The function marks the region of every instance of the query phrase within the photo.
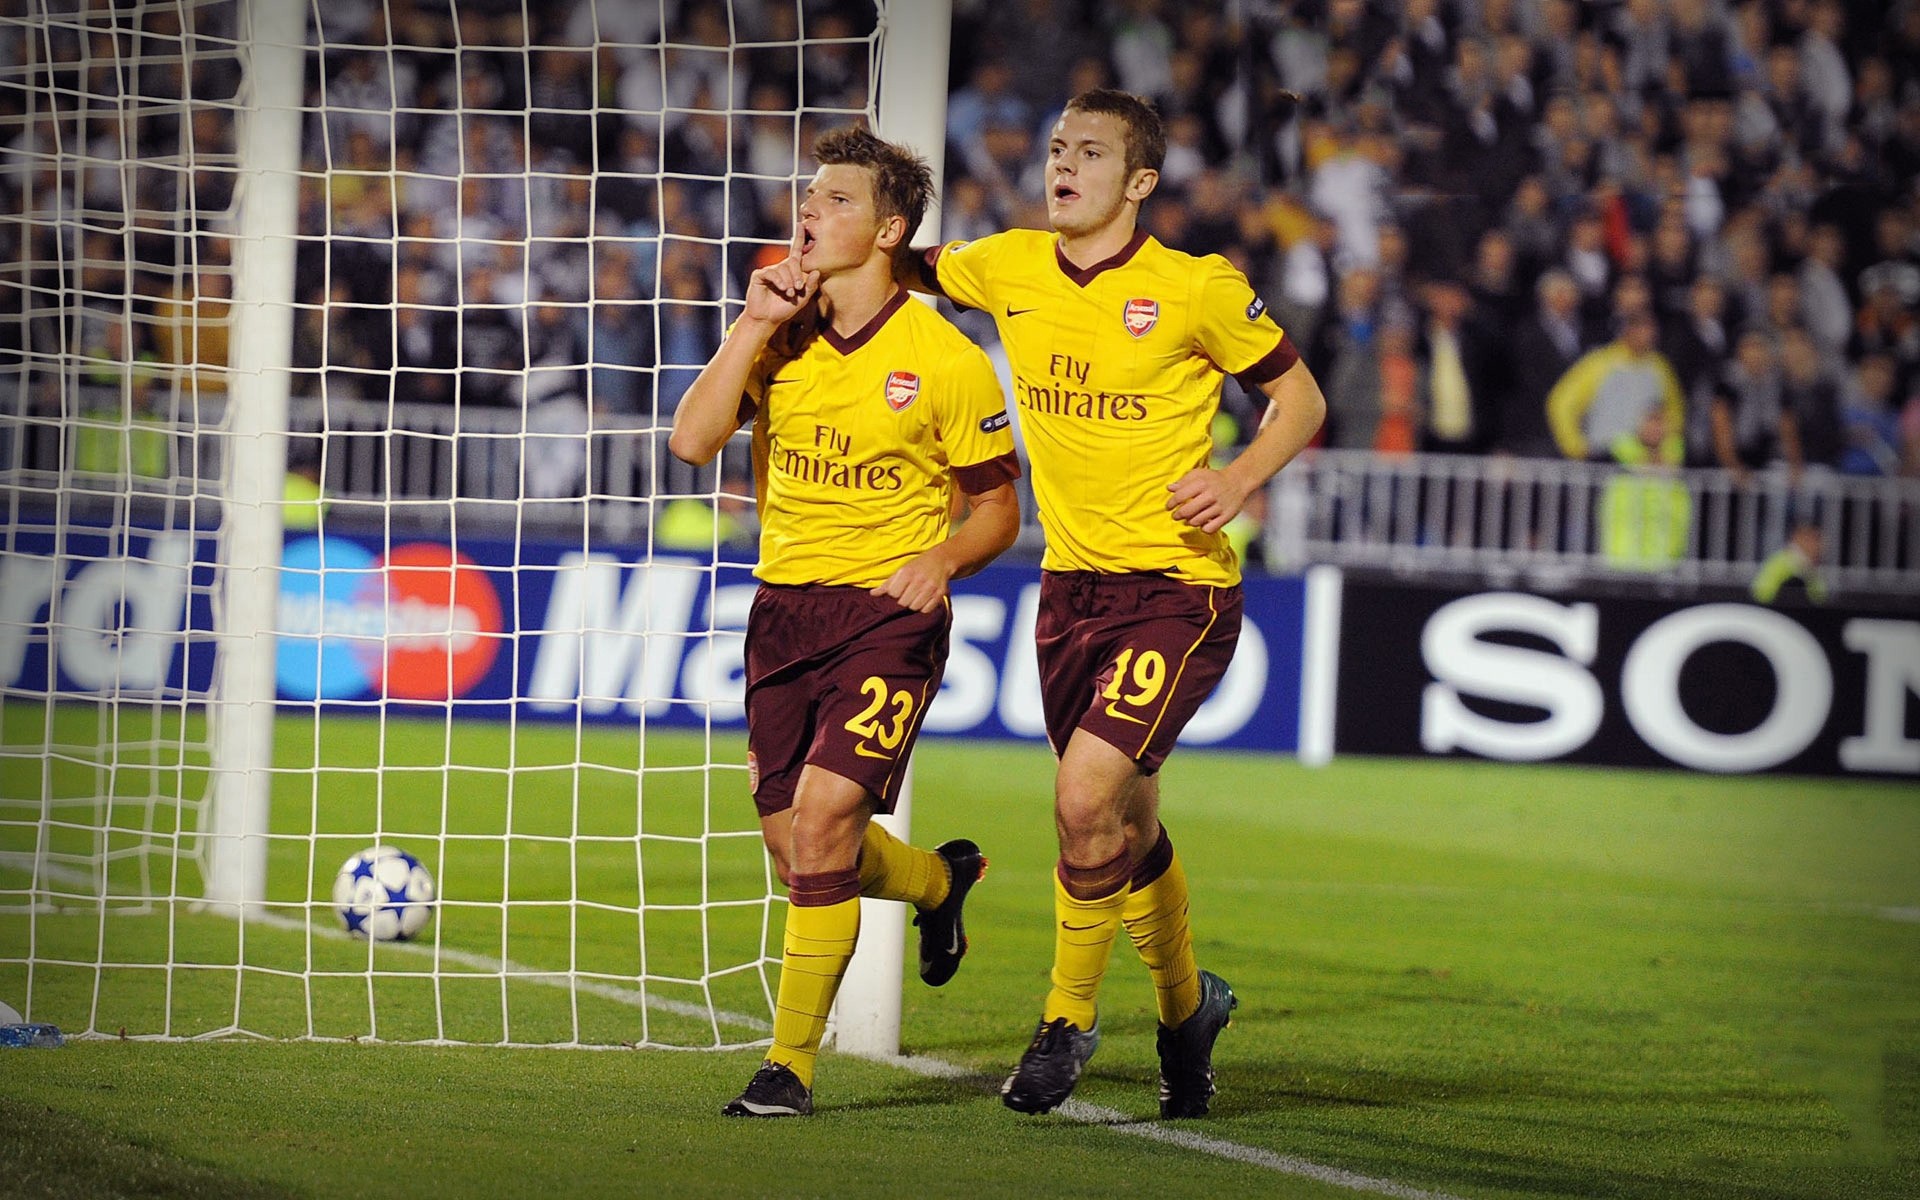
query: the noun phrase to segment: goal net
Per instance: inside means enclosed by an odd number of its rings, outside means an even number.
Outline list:
[[[698,471],[665,453],[674,406],[736,313],[747,274],[783,248],[814,136],[857,119],[939,158],[945,85],[945,15],[934,39],[902,28],[944,8],[906,0],[565,3],[31,0],[0,15],[0,273],[0,488],[0,1001],[82,1036],[315,1038],[518,1045],[737,1047],[767,1037],[783,916],[746,789],[741,644],[756,529],[744,440]],[[372,940],[349,932],[389,898],[375,874],[334,895],[343,866],[376,845],[410,853],[432,881],[430,920],[411,940]]]

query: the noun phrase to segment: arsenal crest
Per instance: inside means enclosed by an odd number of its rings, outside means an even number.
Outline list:
[[[917,397],[920,386],[920,378],[916,374],[905,371],[892,371],[887,378],[885,388],[886,402],[893,411],[900,412],[912,404]]]
[[[1158,304],[1156,300],[1138,298],[1127,300],[1123,315],[1123,321],[1128,332],[1136,338],[1142,337],[1154,328],[1158,319]]]

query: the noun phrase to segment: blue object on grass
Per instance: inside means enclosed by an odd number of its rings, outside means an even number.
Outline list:
[[[36,1022],[19,1023],[0,1025],[0,1048],[58,1048],[64,1046],[65,1040],[58,1027],[52,1024]]]

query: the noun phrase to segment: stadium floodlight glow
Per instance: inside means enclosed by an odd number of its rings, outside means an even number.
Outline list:
[[[20,101],[3,128],[10,283],[24,299],[17,360],[0,366],[0,699],[0,992],[81,1036],[351,1038],[452,1044],[730,1047],[768,1037],[784,900],[761,848],[739,728],[739,636],[753,580],[726,556],[746,442],[705,473],[670,462],[663,446],[675,399],[723,331],[756,257],[782,247],[814,135],[857,119],[942,161],[949,5],[943,0],[878,0],[865,20],[804,5],[632,5],[586,0],[563,15],[428,3],[393,13],[288,0],[198,0],[88,7],[32,1],[0,18],[0,79]],[[434,889],[431,916],[409,940],[349,937],[333,895],[342,860],[383,844],[409,851]],[[881,1054],[898,1048],[904,911],[875,912],[837,1012],[842,1047]]]

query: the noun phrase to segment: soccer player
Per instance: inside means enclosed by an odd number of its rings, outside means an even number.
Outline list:
[[[1055,815],[1060,851],[1055,877],[1055,951],[1049,992],[1033,1039],[1001,1093],[1009,1108],[1046,1113],[1067,1098],[1098,1043],[1096,997],[1117,931],[1124,926],[1156,983],[1162,1117],[1204,1116],[1214,1093],[1212,1047],[1238,1001],[1220,976],[1197,968],[1191,943],[1185,870],[1159,817],[1158,772],[1181,730],[1229,666],[1241,623],[1240,567],[1223,532],[1245,501],[1305,446],[1323,421],[1326,403],[1314,378],[1241,273],[1219,256],[1198,258],[1164,247],[1136,226],[1141,206],[1155,188],[1166,145],[1161,120],[1149,102],[1129,93],[1099,88],[1071,100],[1051,132],[1045,177],[1051,232],[1015,230],[927,251],[919,284],[993,316],[1012,365],[1016,401],[1046,543],[1036,640],[1046,726],[1056,756]],[[1269,399],[1259,434],[1223,469],[1209,469],[1210,429],[1226,374],[1234,374]]]
[[[930,202],[931,172],[913,153],[856,127],[825,134],[813,147],[819,169],[806,190],[789,256],[751,275],[743,312],[677,408],[669,448],[682,460],[704,465],[749,418],[762,526],[757,595],[745,631],[749,777],[767,848],[790,895],[772,1048],[744,1091],[721,1110],[728,1116],[810,1115],[815,1062],[830,1007],[858,937],[861,895],[907,901],[918,909],[920,976],[935,987],[951,978],[967,948],[960,909],[986,863],[974,842],[958,838],[927,852],[900,841],[870,819],[895,805],[906,763],[947,658],[951,620],[949,580],[975,572],[1012,543],[1018,531],[1017,462],[1000,385],[983,351],[896,282],[906,241]],[[956,488],[970,512],[953,526]]]

